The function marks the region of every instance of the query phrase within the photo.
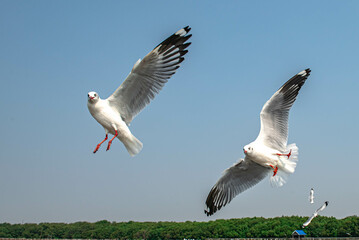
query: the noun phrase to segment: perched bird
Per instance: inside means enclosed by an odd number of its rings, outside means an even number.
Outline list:
[[[322,211],[327,207],[329,202],[327,200],[322,206],[313,213],[313,215],[309,218],[308,219],[302,226],[302,228],[304,228],[310,224],[313,219],[317,216],[318,216],[318,213]]]
[[[94,154],[98,151],[102,143],[108,139],[108,133],[114,135],[112,139],[108,142],[107,150],[109,150],[113,140],[117,137],[125,146],[130,155],[133,156],[141,151],[143,145],[130,131],[128,127],[134,118],[155,96],[162,88],[167,81],[176,71],[180,67],[180,63],[184,60],[184,55],[189,51],[185,49],[192,43],[186,42],[192,35],[186,35],[192,29],[188,26],[181,29],[169,37],[157,46],[149,53],[145,56],[143,60],[139,59],[134,65],[131,71],[125,80],[116,90],[111,96],[104,100],[99,97],[98,93],[92,91],[88,93],[88,100],[87,105],[91,115],[104,127],[106,134],[106,138],[95,147]]]
[[[286,181],[287,176],[295,171],[298,152],[298,148],[295,143],[287,146],[288,130],[288,120],[289,112],[302,86],[310,74],[310,68],[298,73],[289,80],[265,103],[260,113],[261,127],[260,132],[256,140],[244,147],[245,158],[236,163],[231,167],[225,170],[222,176],[212,188],[206,200],[206,204],[207,208],[205,212],[208,216],[213,214],[231,201],[235,196],[258,183],[268,175],[272,173],[270,180],[272,186],[282,186]]]
[[[311,188],[309,198],[310,203],[313,204],[314,202],[314,190],[315,189]]]

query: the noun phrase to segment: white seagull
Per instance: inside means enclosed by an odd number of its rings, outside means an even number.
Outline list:
[[[314,190],[315,189],[311,188],[309,198],[310,203],[313,204],[314,202]]]
[[[270,180],[272,186],[282,186],[286,181],[286,177],[295,171],[298,152],[298,148],[295,143],[287,146],[288,130],[288,121],[289,111],[293,104],[302,86],[310,74],[310,68],[298,73],[289,80],[265,103],[260,114],[261,124],[260,132],[256,140],[244,147],[245,158],[236,163],[231,167],[225,170],[222,176],[212,188],[207,198],[206,203],[207,208],[204,212],[209,216],[213,214],[231,201],[235,196],[258,183],[272,172],[273,174]]]
[[[313,214],[302,226],[302,228],[303,228],[309,225],[313,219],[317,216],[318,216],[318,213],[322,211],[327,207],[329,202],[327,200],[320,208],[316,210]]]
[[[96,146],[94,153],[96,153],[103,142],[108,139],[108,133],[114,135],[112,139],[108,142],[107,150],[109,150],[112,142],[116,137],[123,143],[131,156],[135,155],[141,151],[143,145],[130,131],[128,127],[133,119],[155,96],[163,87],[168,80],[176,71],[180,67],[180,63],[184,60],[184,55],[189,51],[185,49],[192,43],[186,42],[192,35],[187,33],[192,29],[188,26],[181,29],[172,35],[157,46],[149,53],[145,56],[143,60],[139,59],[134,65],[131,71],[125,80],[116,90],[111,96],[106,99],[101,99],[97,93],[92,91],[88,93],[88,100],[87,105],[91,115],[104,127],[106,134],[105,139]]]

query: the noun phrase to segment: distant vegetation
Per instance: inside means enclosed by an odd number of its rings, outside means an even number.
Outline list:
[[[67,223],[14,224],[4,223],[0,224],[0,238],[28,238],[83,239],[181,239],[230,238],[267,237],[290,237],[294,230],[302,229],[301,227],[308,217],[291,216],[293,217],[287,217],[265,218],[259,217],[211,221],[207,222],[132,222],[109,222],[105,220],[93,223],[83,222]],[[308,237],[359,237],[359,217],[355,216],[347,217],[343,219],[337,219],[333,217],[327,217],[317,216],[308,227],[304,229]]]

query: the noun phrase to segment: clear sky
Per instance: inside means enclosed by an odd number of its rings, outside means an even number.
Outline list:
[[[268,217],[287,215],[308,216],[327,200],[330,205],[320,214],[340,218],[359,214],[358,136],[359,132],[358,84],[359,28],[359,1],[156,1],[19,1],[0,0],[0,79],[1,83],[0,108],[0,222],[64,222],[109,220],[114,221],[198,221],[259,216]],[[295,142],[299,148],[299,161],[296,171],[282,188],[272,188],[267,179],[236,197],[232,202],[210,218],[204,215],[205,200],[209,191],[224,170],[244,156],[242,148],[257,137],[260,125],[259,113],[263,105],[284,82],[305,68],[312,68],[312,73],[300,93],[290,113],[289,143]],[[133,121],[130,128],[134,135],[144,143],[141,154],[131,158],[120,141],[115,141],[107,153],[104,146],[95,154],[91,153],[105,135],[103,128],[92,118],[87,108],[87,92],[95,90],[105,99],[122,83],[136,61],[173,33],[188,24],[192,29],[192,44],[181,67],[156,98]],[[309,189],[315,188],[315,205],[308,203]]]

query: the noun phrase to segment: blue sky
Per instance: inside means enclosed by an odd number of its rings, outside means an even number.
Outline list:
[[[0,77],[2,92],[0,96],[0,193],[0,222],[64,222],[109,220],[114,221],[198,221],[259,216],[268,217],[287,215],[309,216],[326,200],[330,205],[320,214],[339,218],[359,214],[358,157],[359,113],[358,109],[359,1],[183,1],[179,4],[172,1],[17,1],[0,0]],[[308,67],[312,69],[312,74],[302,89],[290,113],[289,143],[295,142],[299,148],[299,164],[286,185],[278,189],[271,187],[267,179],[238,196],[227,206],[211,217],[206,217],[203,211],[207,194],[224,170],[243,157],[243,146],[254,140],[259,132],[259,113],[263,105],[282,84],[295,74]],[[188,24],[192,29],[192,44],[181,67],[155,99],[131,123],[131,132],[145,144],[142,152],[132,159],[121,142],[115,140],[108,153],[103,146],[96,155],[91,152],[104,136],[104,130],[91,116],[87,108],[87,92],[95,90],[105,99],[122,83],[136,61],[173,33]],[[307,199],[312,186],[315,190],[315,205],[310,205]]]

